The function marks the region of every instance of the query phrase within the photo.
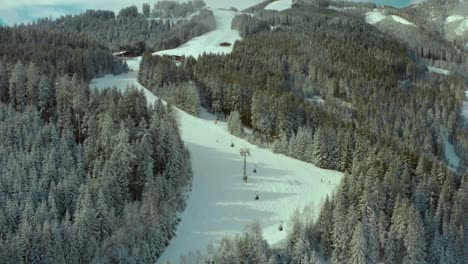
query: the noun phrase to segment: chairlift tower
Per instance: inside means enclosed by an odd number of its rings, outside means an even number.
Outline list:
[[[246,159],[247,155],[251,156],[249,149],[247,148],[241,148],[240,151],[241,156],[245,157],[244,158],[244,170],[243,179],[246,183],[248,178],[248,176],[247,178],[246,169]]]

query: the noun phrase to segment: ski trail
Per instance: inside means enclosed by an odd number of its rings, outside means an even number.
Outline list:
[[[279,232],[277,228],[280,222],[284,220],[284,228],[288,229],[287,221],[296,209],[302,209],[312,203],[319,205],[326,196],[332,193],[342,176],[339,172],[320,169],[311,164],[273,153],[269,150],[260,148],[229,134],[226,123],[222,122],[214,123],[214,117],[203,110],[202,118],[197,118],[177,109],[183,141],[190,152],[193,172],[193,181],[186,208],[181,217],[176,234],[157,263],[178,263],[181,256],[200,250],[202,253],[211,242],[215,242],[225,235],[239,234],[248,224],[258,221],[263,229],[265,239],[273,245],[286,237],[286,231]],[[154,103],[158,98],[136,81],[137,71],[116,76],[108,75],[102,78],[93,80],[92,86],[99,88],[114,86],[124,91],[130,85],[134,85],[143,90],[149,103]],[[251,157],[247,157],[247,173],[249,177],[247,184],[242,181],[243,167],[243,157],[239,154],[240,148],[250,148]],[[260,196],[259,200],[254,200],[255,192]],[[258,173],[252,173],[255,164]],[[235,146],[231,148],[231,138]]]

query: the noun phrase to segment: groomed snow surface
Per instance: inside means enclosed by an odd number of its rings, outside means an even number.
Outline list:
[[[288,9],[291,8],[292,4],[292,0],[277,0],[267,5],[264,9],[267,10],[283,11]]]
[[[195,38],[184,44],[174,49],[155,52],[153,55],[179,55],[192,56],[196,59],[200,55],[204,53],[224,54],[232,52],[233,46],[236,40],[241,40],[241,38],[238,31],[231,29],[232,20],[238,13],[233,11],[216,9],[212,9],[216,22],[216,30],[207,33]],[[219,44],[224,42],[231,43],[231,46],[225,47]]]
[[[366,22],[370,24],[376,24],[389,17],[394,21],[404,25],[415,26],[414,24],[407,20],[399,16],[394,15],[386,16],[381,13],[381,11],[375,10],[366,13]]]

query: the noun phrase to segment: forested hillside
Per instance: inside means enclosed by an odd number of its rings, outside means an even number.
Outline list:
[[[51,80],[64,74],[72,75],[77,74],[79,78],[83,79],[88,81],[97,76],[107,73],[118,74],[126,70],[125,66],[120,62],[115,62],[113,56],[106,47],[97,43],[86,36],[82,35],[78,35],[46,29],[42,29],[35,25],[7,27],[5,26],[0,27],[0,57],[4,63],[13,64],[20,62],[27,65],[29,62],[33,62],[38,68],[40,74],[46,74]]]
[[[0,263],[153,263],[168,244],[179,220],[177,214],[185,208],[185,197],[191,181],[191,167],[189,155],[180,137],[178,121],[173,109],[160,102],[153,106],[148,106],[145,95],[136,89],[131,89],[124,93],[111,89],[100,91],[89,89],[89,81],[96,76],[112,73],[117,74],[126,70],[126,65],[114,59],[107,45],[98,42],[91,36],[53,27],[32,24],[12,27],[0,27],[0,168]]]
[[[459,40],[446,40],[443,27],[423,16],[441,16],[443,21],[453,1],[430,0],[431,8],[442,7],[436,12],[425,5],[403,9],[384,8],[376,12],[374,4],[333,2],[326,0],[295,0],[292,8],[282,12],[263,10],[265,2],[249,9],[256,14],[238,15],[231,25],[244,39],[233,44],[230,55],[204,54],[198,58],[179,56],[151,56],[154,51],[173,48],[216,28],[213,12],[204,8],[204,1],[197,0],[187,3],[161,1],[153,7],[144,3],[141,15],[134,5],[116,13],[109,11],[91,11],[54,20],[42,19],[35,24],[0,28],[0,203],[0,263],[154,263],[175,234],[192,180],[190,156],[181,138],[178,120],[172,104],[197,117],[201,105],[220,119],[227,119],[229,131],[234,135],[247,138],[255,144],[326,169],[341,171],[345,174],[335,194],[324,201],[316,216],[305,210],[294,215],[283,230],[282,221],[278,231],[289,234],[284,242],[273,246],[264,241],[259,223],[250,225],[242,235],[222,239],[203,259],[209,263],[468,263],[468,126],[461,112],[467,85],[467,55]],[[115,89],[91,90],[88,83],[98,75],[126,73],[128,66],[113,56],[111,51],[126,51],[132,56],[143,55],[137,81],[168,103],[167,107],[161,100],[150,106],[143,91],[131,87],[123,93]],[[371,24],[366,16],[369,11],[395,20]],[[427,66],[447,67],[447,74],[429,72]],[[217,143],[223,134],[205,131],[210,140]],[[208,147],[190,141],[205,154]],[[457,167],[451,164],[455,154],[461,160]],[[447,154],[452,142],[456,153]],[[397,24],[404,19],[406,27]]]
[[[174,48],[197,36],[201,35],[214,29],[215,25],[214,17],[212,12],[208,10],[199,10],[199,13],[193,16],[189,19],[182,19],[175,22],[165,19],[149,19],[143,14],[139,14],[136,6],[132,6],[120,11],[118,15],[111,11],[91,10],[79,15],[70,16],[72,15],[65,16],[56,20],[42,19],[38,21],[38,26],[45,30],[54,30],[76,36],[85,36],[99,43],[108,47],[114,51],[120,51],[124,50],[135,56],[139,56],[145,51],[155,51],[166,49]]]
[[[303,5],[281,13],[262,11],[253,16],[240,16],[232,23],[245,39],[237,43],[231,55],[208,55],[200,57],[195,63],[181,64],[198,83],[202,103],[214,113],[220,115],[238,112],[244,125],[252,128],[259,144],[272,144],[274,151],[313,163],[319,167],[344,171],[347,175],[335,195],[325,202],[317,220],[298,221],[302,217],[296,217],[285,248],[270,250],[256,228],[237,238],[223,240],[217,252],[208,256],[208,260],[225,263],[285,263],[314,263],[325,260],[334,263],[425,263],[463,263],[468,257],[466,230],[468,206],[467,151],[462,144],[456,144],[461,161],[457,171],[449,169],[445,149],[446,140],[442,131],[447,130],[449,141],[458,136],[457,142],[468,142],[460,111],[464,98],[465,79],[456,73],[449,75],[428,74],[423,61],[436,59],[431,47],[424,48],[424,42],[418,42],[417,46],[383,32],[365,22],[364,16]],[[154,59],[155,63],[142,63],[142,73],[150,73],[140,77],[143,84],[180,83],[177,73],[183,69],[168,67]],[[451,51],[436,57],[455,63],[464,63],[467,55],[452,48],[456,56],[448,55]],[[439,43],[450,44],[436,37]]]

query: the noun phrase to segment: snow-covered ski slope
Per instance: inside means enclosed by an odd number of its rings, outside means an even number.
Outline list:
[[[284,239],[287,233],[278,231],[278,226],[282,220],[286,229],[289,227],[287,221],[296,209],[301,209],[311,204],[318,206],[324,198],[332,192],[338,184],[342,176],[339,172],[320,169],[310,164],[281,155],[274,154],[269,150],[256,147],[242,139],[229,135],[225,123],[220,122],[215,125],[213,116],[205,112],[200,119],[178,110],[179,119],[181,126],[182,137],[191,154],[193,173],[193,183],[185,211],[181,216],[182,220],[178,227],[176,235],[157,263],[164,263],[169,260],[173,263],[178,263],[181,256],[199,250],[203,252],[211,241],[216,241],[225,235],[240,233],[247,224],[258,221],[263,228],[265,238],[272,244]],[[92,86],[99,88],[114,87],[124,90],[132,84],[144,90],[149,102],[153,103],[158,98],[136,82],[136,72],[115,76],[109,75],[92,81]],[[247,171],[249,178],[247,183],[242,182],[243,160],[239,152],[241,148],[249,148],[251,156],[247,157]],[[253,200],[256,192],[260,195],[260,200]],[[253,173],[253,168],[257,168],[257,173]]]
[[[232,19],[239,13],[234,11],[217,9],[211,9],[214,14],[216,22],[216,30],[215,30],[194,38],[188,42],[174,49],[159,51],[152,55],[179,55],[192,56],[196,59],[200,55],[204,53],[210,54],[209,53],[221,54],[230,53],[236,40],[241,40],[239,32],[231,29]],[[232,44],[226,47],[219,44],[225,42]]]
[[[288,227],[288,220],[296,209],[302,210],[306,206],[315,205],[316,210],[326,196],[331,194],[339,183],[343,175],[339,172],[320,169],[311,164],[292,159],[283,155],[273,154],[271,150],[259,148],[242,139],[230,135],[224,122],[215,123],[212,115],[203,110],[200,118],[194,117],[180,110],[177,110],[181,127],[182,137],[191,154],[193,177],[192,189],[187,200],[187,206],[181,217],[175,236],[156,263],[180,263],[180,257],[196,251],[204,252],[209,244],[218,240],[225,235],[239,234],[248,224],[258,221],[262,227],[265,239],[274,244],[285,238]],[[116,87],[124,91],[131,84],[144,91],[150,104],[157,100],[156,96],[136,82],[139,58],[127,62],[133,72],[116,76],[108,75],[92,81],[92,86],[97,88]],[[247,159],[248,183],[242,181],[243,170],[243,158],[239,152],[241,148],[249,148],[251,155]],[[202,54],[205,47],[194,47],[184,50],[178,49],[183,53],[171,53],[185,55]],[[226,19],[218,25],[217,30],[230,30],[230,22]],[[214,46],[219,39],[211,38],[212,43],[206,39],[206,45]],[[278,226],[282,220],[286,231],[280,232]],[[232,19],[233,15],[220,10],[215,15],[226,14]],[[256,193],[260,196],[259,200],[253,199]],[[211,32],[200,37],[209,36]],[[252,172],[255,167],[257,172]]]

